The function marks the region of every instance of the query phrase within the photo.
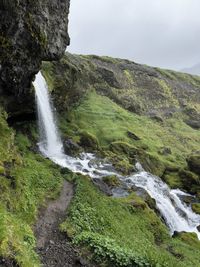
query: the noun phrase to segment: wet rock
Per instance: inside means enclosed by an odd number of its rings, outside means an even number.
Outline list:
[[[157,212],[156,203],[155,199],[151,198],[151,196],[147,193],[145,189],[137,187],[138,186],[133,185],[131,188],[132,190],[136,192],[136,194],[144,200],[150,208],[156,210]]]
[[[121,184],[119,178],[115,175],[110,175],[102,178],[103,182],[107,184],[108,186],[112,188],[112,187],[116,187],[120,185]]]
[[[94,184],[98,187],[100,191],[109,196],[112,196],[112,191],[110,187],[100,179],[99,178],[95,178],[92,180]]]
[[[200,224],[198,227],[197,225],[197,229],[200,233]]]
[[[112,189],[112,193],[113,197],[117,198],[121,198],[126,197],[131,193],[129,191],[128,193],[128,188],[116,187]]]
[[[182,181],[183,184],[186,189],[190,190],[192,186],[200,184],[199,183],[199,177],[194,173],[190,171],[185,170],[181,170],[179,173],[180,177],[181,177]]]
[[[81,151],[82,150],[80,146],[71,139],[65,139],[63,142],[64,150],[67,155],[69,155],[73,156],[79,154]]]

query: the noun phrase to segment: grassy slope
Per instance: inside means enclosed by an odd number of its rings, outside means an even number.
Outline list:
[[[76,195],[72,202],[69,212],[69,217],[67,221],[62,224],[62,229],[74,238],[75,242],[88,248],[95,253],[94,259],[109,266],[135,266],[134,263],[138,266],[168,266],[172,267],[179,266],[200,266],[200,242],[192,235],[187,234],[179,238],[172,239],[169,235],[166,227],[157,216],[140,198],[133,194],[127,198],[121,199],[113,199],[104,195],[97,190],[87,178],[76,176],[75,181],[77,185]]]
[[[101,194],[94,187],[86,178],[76,178],[77,188],[76,195],[72,203],[69,213],[69,218],[61,227],[76,239],[75,241],[88,247],[95,253],[97,259],[108,261],[113,266],[117,266],[118,259],[120,259],[121,266],[132,266],[133,262],[141,262],[141,266],[145,266],[145,263],[149,263],[153,266],[187,266],[200,266],[199,255],[200,257],[200,243],[191,235],[184,235],[180,238],[173,239],[169,237],[167,229],[155,213],[146,206],[144,202],[133,194],[129,197],[121,200],[112,199]],[[96,94],[95,91],[90,91],[82,100],[77,107],[67,114],[68,124],[65,118],[62,118],[61,127],[64,133],[78,141],[82,131],[87,131],[98,139],[99,143],[104,150],[114,141],[120,141],[125,142],[134,147],[141,147],[148,146],[148,152],[157,157],[162,161],[170,165],[177,164],[184,165],[184,154],[188,153],[187,147],[180,141],[187,138],[189,143],[188,150],[193,146],[199,146],[200,135],[180,121],[171,119],[167,120],[164,125],[156,123],[144,116],[140,116],[125,110],[114,103],[107,97]],[[168,156],[162,156],[158,154],[158,150],[163,146],[172,147],[172,155]],[[127,130],[132,131],[142,139],[139,141],[134,141],[127,136]],[[123,259],[130,260],[129,264]]]
[[[68,125],[64,117],[61,126],[62,130],[76,140],[78,140],[80,131],[86,131],[92,134],[97,138],[99,143],[103,148],[108,147],[112,142],[119,141],[124,142],[139,149],[139,150],[145,148],[146,152],[154,157],[167,166],[171,166],[183,168],[187,165],[185,159],[190,152],[194,150],[200,150],[200,132],[193,129],[184,123],[182,120],[173,118],[166,119],[163,123],[153,121],[145,116],[140,116],[134,113],[130,113],[113,102],[107,97],[96,94],[95,91],[90,91],[84,98],[79,106],[73,109],[71,113],[66,115],[69,121]],[[127,136],[127,131],[134,132],[141,140],[136,141]],[[171,148],[171,154],[165,155],[159,154],[163,147]],[[181,182],[180,179],[176,180],[170,179],[171,186],[181,186]]]
[[[51,198],[56,196],[62,183],[62,179],[57,167],[53,165],[50,161],[44,159],[38,154],[31,152],[30,148],[31,144],[27,137],[21,133],[16,134],[12,129],[8,127],[2,112],[0,115],[0,150],[0,163],[1,167],[0,182],[0,256],[14,258],[20,266],[27,267],[39,266],[39,260],[34,250],[35,244],[35,240],[32,229],[32,226],[36,219],[38,207],[43,204],[45,199],[47,196]]]

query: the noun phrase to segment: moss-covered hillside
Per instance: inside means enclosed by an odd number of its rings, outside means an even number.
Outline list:
[[[131,171],[131,167],[136,159],[141,161],[146,169],[160,176],[172,187],[179,187],[191,192],[199,194],[200,186],[199,176],[200,172],[197,167],[192,166],[200,164],[200,129],[200,77],[141,65],[130,61],[105,57],[72,55],[67,53],[63,59],[59,62],[43,64],[43,72],[48,82],[61,118],[61,126],[64,136],[79,141],[83,133],[92,134],[96,139],[102,153],[112,159],[117,166],[123,165],[122,169],[126,172]]]
[[[117,170],[122,173],[127,174],[134,171],[134,163],[138,160],[142,163],[145,169],[158,175],[172,187],[179,187],[198,196],[191,205],[195,212],[199,212],[200,178],[200,133],[199,129],[200,97],[200,78],[168,71],[142,66],[126,60],[114,59],[106,57],[67,55],[60,62],[44,63],[42,71],[46,78],[58,111],[58,120],[64,142],[70,140],[71,147],[69,152],[75,154],[83,150],[94,152],[111,161]],[[68,211],[66,221],[61,224],[60,229],[68,234],[74,244],[80,247],[83,255],[92,259],[95,266],[107,267],[160,266],[183,266],[187,267],[200,266],[200,244],[195,234],[182,233],[170,238],[168,229],[156,210],[152,199],[143,199],[133,192],[127,197],[117,199],[106,195],[95,186],[89,177],[73,174],[60,168],[38,153],[36,144],[38,139],[36,122],[27,122],[25,116],[23,121],[7,120],[7,116],[2,105],[0,112],[0,266],[3,259],[14,259],[19,266],[26,267],[40,267],[40,261],[35,249],[35,239],[33,227],[38,215],[38,209],[45,203],[45,199],[57,197],[64,179],[68,179],[75,187],[75,194]],[[112,176],[104,181],[112,187],[118,183]],[[12,121],[12,126],[7,124]]]

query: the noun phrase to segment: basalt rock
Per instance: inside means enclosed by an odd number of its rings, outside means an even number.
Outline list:
[[[33,94],[33,90],[31,90],[31,83],[35,74],[39,71],[42,60],[46,60],[50,61],[60,59],[69,43],[68,26],[69,0],[60,0],[56,1],[52,0],[37,0],[33,1],[27,0],[20,0],[16,1],[10,0],[1,0],[0,3],[0,90],[1,100],[8,111],[12,113],[17,111],[19,114],[22,109],[31,110],[34,99]],[[2,98],[2,95],[6,95],[6,101]]]

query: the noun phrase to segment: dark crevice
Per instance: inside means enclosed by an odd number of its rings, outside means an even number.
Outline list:
[[[15,115],[8,117],[7,122],[10,127],[14,126],[18,123],[27,122],[36,121],[36,115],[33,111],[33,113],[24,113]]]

